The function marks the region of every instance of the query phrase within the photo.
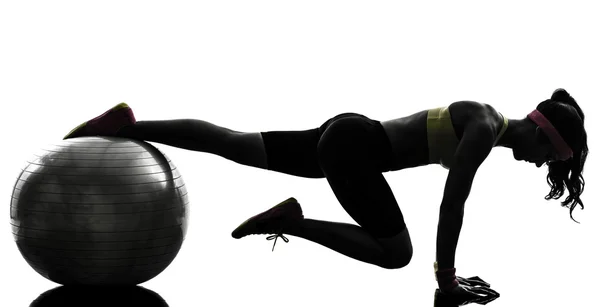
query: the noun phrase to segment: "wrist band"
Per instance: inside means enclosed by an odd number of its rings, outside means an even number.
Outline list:
[[[458,286],[458,281],[455,274],[456,270],[455,268],[445,269],[440,270],[436,261],[434,265],[435,276],[438,283],[439,289],[443,291],[449,291]]]

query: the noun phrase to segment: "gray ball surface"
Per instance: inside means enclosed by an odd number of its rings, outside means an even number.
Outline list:
[[[178,254],[186,235],[188,219],[188,195],[183,179],[175,166],[161,151],[148,143],[131,139],[102,137],[84,137],[65,140],[46,146],[28,162],[16,181],[11,200],[10,214],[13,236],[23,257],[34,270],[51,281],[65,285],[136,285],[150,280],[165,270]]]

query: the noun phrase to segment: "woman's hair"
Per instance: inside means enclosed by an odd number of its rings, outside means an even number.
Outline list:
[[[573,217],[572,213],[576,205],[579,204],[583,210],[584,207],[580,197],[584,190],[585,182],[582,175],[588,152],[587,139],[587,134],[584,125],[585,115],[573,97],[565,89],[558,89],[552,94],[551,98],[540,103],[536,108],[540,112],[550,121],[573,151],[573,157],[565,161],[556,161],[548,163],[548,169],[547,182],[551,189],[548,195],[544,196],[546,200],[554,199],[558,199],[564,195],[565,186],[569,192],[569,196],[560,204],[564,207],[570,208],[570,215],[573,220],[578,223]]]

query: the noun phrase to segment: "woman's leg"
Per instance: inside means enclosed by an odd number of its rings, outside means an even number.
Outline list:
[[[195,119],[179,119],[175,120],[138,121],[134,124],[123,127],[117,132],[117,136],[159,143],[184,149],[214,154],[241,164],[265,169],[267,168],[266,155],[261,134],[240,132],[216,125],[206,121]]]
[[[373,185],[367,186],[367,180],[376,178],[352,179],[348,180],[340,178],[332,180],[328,177],[336,195],[346,210],[360,226],[352,224],[308,219],[304,219],[299,222],[284,226],[283,233],[303,238],[322,245],[351,258],[388,269],[395,269],[404,267],[409,263],[412,257],[412,245],[409,233],[401,218],[402,214],[390,207],[396,202],[389,202],[388,197],[377,197],[375,193],[384,192],[385,187],[368,190]]]
[[[335,195],[343,207],[360,226],[344,223],[340,223],[310,219],[297,219],[291,220],[284,217],[272,218],[272,222],[259,222],[264,216],[283,214],[273,210],[269,213],[258,215],[255,223],[248,223],[249,231],[243,229],[235,231],[253,233],[252,227],[258,227],[255,233],[283,233],[303,238],[315,242],[354,259],[389,269],[400,268],[408,264],[412,257],[412,244],[403,217],[392,192],[382,173],[390,169],[391,161],[391,147],[379,123],[357,116],[348,116],[333,122],[327,127],[318,145],[318,156],[321,167]]]
[[[319,138],[318,129],[299,131],[240,132],[216,125],[206,121],[195,119],[179,119],[177,120],[138,121],[134,124],[123,127],[117,132],[117,136],[150,141],[180,148],[214,154],[243,165],[255,167],[307,178],[325,178],[318,164],[316,151]]]

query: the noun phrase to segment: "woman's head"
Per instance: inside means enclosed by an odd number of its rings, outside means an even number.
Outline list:
[[[582,174],[588,152],[587,141],[587,134],[584,125],[585,114],[570,94],[565,89],[557,89],[548,100],[541,102],[536,108],[553,126],[572,152],[572,157],[561,161],[559,153],[562,149],[557,147],[556,142],[551,141],[551,136],[538,126],[536,130],[536,138],[538,146],[538,156],[544,155],[544,161],[548,164],[549,172],[547,176],[547,181],[551,189],[545,199],[558,199],[563,196],[566,187],[570,195],[561,203],[563,207],[570,208],[571,219],[574,208],[578,203],[584,209],[580,196],[583,192],[585,183]]]

